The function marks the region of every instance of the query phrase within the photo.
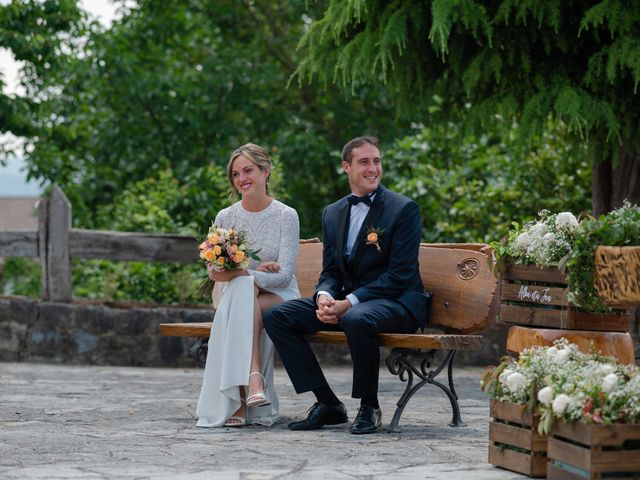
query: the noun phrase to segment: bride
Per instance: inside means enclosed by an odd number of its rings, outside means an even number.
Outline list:
[[[273,363],[274,347],[268,336],[263,331],[262,314],[275,305],[300,296],[294,273],[299,241],[299,221],[296,211],[270,196],[268,184],[272,166],[268,152],[258,145],[248,143],[238,148],[231,154],[227,169],[227,175],[232,188],[232,195],[240,194],[242,200],[218,212],[214,223],[218,228],[246,230],[253,249],[259,250],[260,263],[253,259],[246,270],[217,272],[209,267],[209,277],[216,282],[213,294],[213,302],[216,310],[210,338],[203,383],[196,412],[199,427],[235,427],[251,424],[271,425],[278,419],[278,400],[273,387]]]

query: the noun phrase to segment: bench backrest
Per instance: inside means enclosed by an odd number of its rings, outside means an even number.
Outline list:
[[[490,255],[486,244],[461,244],[421,244],[419,257],[420,271],[425,290],[430,291],[433,295],[429,327],[440,328],[448,332],[469,333],[477,332],[489,327],[494,323],[500,299],[497,294],[498,280],[492,273],[489,262]],[[322,244],[318,241],[304,241],[300,242],[296,271],[296,276],[301,295],[306,296],[313,295],[322,265]]]

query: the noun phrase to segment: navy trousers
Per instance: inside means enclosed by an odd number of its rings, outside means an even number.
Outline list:
[[[377,396],[380,355],[376,333],[414,333],[418,327],[417,321],[402,304],[388,299],[378,299],[360,303],[348,310],[340,320],[338,325],[325,324],[316,318],[316,305],[312,298],[301,298],[278,305],[269,310],[263,318],[264,325],[280,356],[297,393],[301,393],[328,386],[326,379],[313,352],[304,336],[322,330],[344,331],[347,338],[353,364],[352,398],[373,397]]]

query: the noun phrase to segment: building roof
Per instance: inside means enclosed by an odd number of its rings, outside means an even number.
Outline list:
[[[35,208],[39,197],[0,197],[0,231],[7,230],[38,230],[38,221]]]

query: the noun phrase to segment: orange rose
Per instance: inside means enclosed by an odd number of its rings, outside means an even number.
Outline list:
[[[367,238],[367,242],[372,243],[372,244],[378,242],[378,235],[376,232],[372,232],[368,234]]]
[[[232,244],[230,248],[231,254],[235,255],[238,251],[238,246],[234,244],[233,246]]]
[[[205,259],[210,262],[214,261],[216,256],[213,250],[209,249],[204,252],[205,256]]]
[[[219,239],[218,235],[214,233],[210,233],[208,236],[208,239],[211,244],[217,244],[219,240]]]
[[[219,245],[215,245],[213,248],[213,253],[217,256],[221,254],[222,250],[220,246]]]
[[[245,256],[244,252],[240,251],[239,251],[235,254],[234,258],[234,262],[236,263],[240,263],[245,260]]]
[[[217,259],[217,263],[221,266],[224,265],[225,260],[224,257],[220,257]]]

